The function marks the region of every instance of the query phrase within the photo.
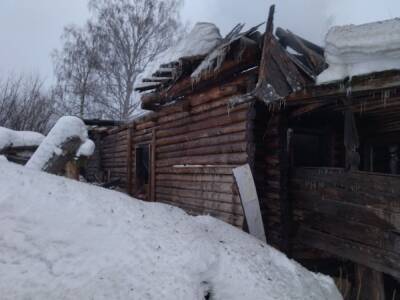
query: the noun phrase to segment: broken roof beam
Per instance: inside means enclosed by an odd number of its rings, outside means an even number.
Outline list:
[[[146,83],[141,83],[135,86],[134,90],[140,92],[146,91],[153,90],[162,86],[162,84],[158,82],[144,82]]]
[[[276,29],[276,34],[280,41],[284,46],[288,46],[305,57],[309,65],[313,70],[316,76],[317,75],[322,72],[326,67],[325,59],[323,55],[323,49],[316,45],[301,38],[289,31],[281,28]]]
[[[152,77],[148,78],[145,78],[141,81],[144,83],[148,83],[153,82],[157,83],[162,82],[167,82],[173,80],[173,78],[171,77]]]
[[[278,38],[279,38],[280,42],[284,47],[289,46],[290,42],[290,41],[293,37],[294,36],[298,39],[308,48],[314,51],[319,54],[319,55],[324,56],[324,48],[321,47],[297,35],[289,31],[285,30],[282,28],[278,27],[275,33]]]
[[[242,54],[241,60],[227,59],[222,65],[220,69],[217,73],[213,72],[203,76],[199,82],[194,85],[191,76],[187,77],[179,81],[162,91],[144,95],[141,96],[142,108],[149,110],[154,110],[154,107],[158,107],[172,102],[178,98],[183,97],[194,92],[207,88],[207,87],[216,85],[236,76],[245,70],[253,70],[253,72],[258,72],[258,69],[254,69],[254,67],[258,66],[260,55],[260,51],[258,46],[256,43],[248,45]]]
[[[103,126],[108,127],[108,126],[112,127],[113,126],[118,126],[123,124],[125,122],[114,120],[110,120],[92,119],[84,119],[83,122],[88,126]]]
[[[172,67],[166,68],[161,67],[154,73],[153,74],[154,77],[174,77],[174,75],[176,72],[176,68],[170,68]]]

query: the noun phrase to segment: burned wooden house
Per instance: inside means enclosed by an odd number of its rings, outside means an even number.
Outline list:
[[[248,163],[252,170],[257,190],[268,243],[301,261],[328,261],[332,259],[347,260],[375,270],[375,289],[382,281],[381,272],[400,280],[400,184],[398,155],[400,140],[400,72],[386,71],[320,85],[316,84],[316,78],[327,66],[322,48],[280,27],[273,33],[272,8],[264,35],[258,31],[259,25],[243,33],[241,24],[224,38],[220,38],[206,53],[180,57],[173,61],[165,61],[135,88],[141,93],[142,108],[151,111],[127,124],[91,132],[98,146],[87,170],[89,180],[97,174],[105,174],[109,181],[118,180],[120,188],[136,198],[170,204],[181,208],[194,215],[208,214],[241,228],[247,227],[232,168]]]

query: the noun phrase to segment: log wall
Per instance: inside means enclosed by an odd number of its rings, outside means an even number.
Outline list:
[[[353,261],[370,268],[400,278],[400,239],[399,235],[400,225],[400,205],[399,200],[400,190],[399,186],[400,176],[363,172],[346,172],[342,169],[328,168],[296,168],[291,177],[291,183],[290,195],[294,205],[296,228],[295,236],[297,242]]]
[[[252,161],[252,166],[261,208],[268,243],[282,250],[287,252],[288,248],[287,242],[289,241],[286,223],[289,216],[286,207],[287,202],[285,193],[287,185],[285,181],[287,177],[286,172],[287,162],[286,164],[285,145],[286,127],[284,114],[277,112],[270,111],[266,106],[260,103],[256,103],[254,109],[256,113],[256,117],[253,126],[253,135],[250,142],[254,151],[254,155]]]
[[[104,172],[109,173],[111,179],[121,178],[121,187],[135,196],[135,146],[142,144],[150,144],[151,163],[149,191],[145,200],[161,202],[179,207],[194,215],[208,214],[239,227],[243,226],[243,212],[233,175],[232,169],[248,162],[250,153],[248,140],[250,135],[250,128],[253,124],[254,114],[250,104],[243,104],[233,109],[228,109],[228,101],[234,96],[242,94],[247,86],[245,75],[233,78],[230,82],[205,89],[201,92],[192,94],[174,104],[133,122],[133,123],[108,132],[103,136],[100,143],[101,153],[101,165]]]

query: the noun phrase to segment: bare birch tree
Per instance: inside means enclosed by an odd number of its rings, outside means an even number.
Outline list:
[[[98,81],[98,70],[100,69],[99,46],[98,35],[94,34],[92,27],[89,22],[83,29],[76,26],[69,26],[64,29],[64,33],[62,37],[63,45],[62,50],[53,52],[54,67],[57,83],[53,91],[53,94],[57,100],[58,113],[62,115],[66,113],[79,116],[80,118],[97,116],[102,113],[99,108],[101,101],[100,85]]]
[[[111,116],[116,119],[127,120],[138,105],[134,92],[134,84],[137,77],[154,57],[173,43],[178,37],[177,33],[181,25],[179,15],[182,0],[91,0],[89,6],[93,14],[93,23],[96,27],[96,33],[102,42],[100,50],[102,66],[99,73],[104,90],[104,97],[108,99],[108,110]]]

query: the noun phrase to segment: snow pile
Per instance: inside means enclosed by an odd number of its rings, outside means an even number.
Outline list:
[[[6,148],[11,147],[24,147],[39,146],[45,137],[41,134],[36,132],[26,131],[15,131],[4,127],[0,127],[0,151]]]
[[[27,163],[26,166],[33,169],[40,170],[44,170],[47,164],[54,155],[62,155],[61,145],[72,138],[79,138],[82,144],[82,148],[78,150],[78,153],[82,155],[89,156],[94,152],[94,142],[88,142],[88,134],[86,126],[82,120],[76,117],[68,116],[60,118],[43,141]]]
[[[361,25],[350,25],[334,27],[329,31],[326,37],[326,44],[325,55],[329,68],[322,73],[318,78],[318,83],[324,83],[358,75],[394,69],[400,69],[400,18],[388,20],[387,21],[377,22]]]
[[[166,205],[139,201],[122,194],[0,161],[0,226],[1,230],[0,247],[0,292],[2,299],[172,299],[204,299],[204,294],[209,294],[211,299],[313,299],[317,300],[341,298],[331,279],[321,275],[313,274],[274,249],[233,227],[210,217],[191,217],[179,209]]]
[[[92,155],[94,153],[95,149],[95,144],[92,140],[88,139],[80,146],[76,154],[77,157],[85,156],[83,157],[88,157]]]
[[[142,80],[144,78],[152,77],[152,74],[158,70],[161,64],[165,64],[169,63],[178,62],[180,58],[189,57],[208,54],[212,50],[219,44],[222,38],[219,29],[215,24],[203,22],[200,22],[195,24],[194,28],[180,42],[161,53],[151,62],[148,65],[143,73],[139,75],[135,85],[139,84]]]

